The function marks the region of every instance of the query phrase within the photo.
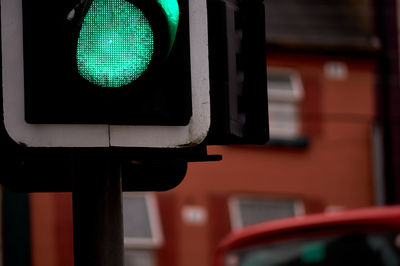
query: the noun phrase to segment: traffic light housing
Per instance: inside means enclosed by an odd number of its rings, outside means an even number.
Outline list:
[[[1,184],[21,191],[69,191],[72,180],[74,158],[88,152],[104,152],[121,163],[121,174],[127,190],[165,190],[176,186],[185,176],[187,162],[194,161],[221,160],[219,155],[207,155],[206,145],[239,143],[262,144],[268,139],[264,13],[263,1],[259,0],[173,0],[170,7],[167,0],[69,0],[58,1],[44,0],[39,3],[27,0],[1,0],[2,91],[3,117],[4,124],[0,125],[0,138],[3,155]],[[131,18],[140,23],[132,29],[139,35],[121,44],[132,32]],[[109,21],[121,17],[125,26]],[[137,52],[141,53],[138,61],[130,59]],[[176,25],[176,13],[180,17]],[[174,7],[177,2],[179,13]]]
[[[266,68],[265,21],[265,3],[261,0],[207,0],[208,18],[209,52],[210,67],[211,123],[207,144],[265,144],[269,138],[268,121],[268,106]]]
[[[193,16],[188,16],[196,10],[206,10],[205,1],[194,1],[190,3],[186,0],[96,0],[80,1],[76,6],[76,1],[43,1],[39,4],[28,0],[2,0],[3,99],[5,128],[15,142],[34,147],[148,147],[160,148],[192,146],[201,142],[207,134],[210,121],[206,26],[206,12],[201,12]]]
[[[200,144],[263,143],[268,139],[267,94],[266,89],[264,7],[263,1],[257,0],[239,1],[223,0],[104,0],[59,1],[43,0],[40,5],[28,0],[1,0],[2,7],[3,99],[5,129],[14,141],[25,146],[40,147],[113,147],[172,148],[192,147]]]

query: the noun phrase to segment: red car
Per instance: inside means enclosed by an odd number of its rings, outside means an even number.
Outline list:
[[[380,207],[292,218],[263,223],[245,228],[235,232],[222,241],[217,250],[215,266],[311,266],[400,266],[400,206]]]

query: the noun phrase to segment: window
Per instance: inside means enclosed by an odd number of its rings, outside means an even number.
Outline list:
[[[154,251],[150,249],[125,248],[124,261],[124,265],[129,266],[155,266],[156,264]]]
[[[161,245],[163,241],[157,203],[154,195],[149,193],[124,193],[123,198],[123,211],[124,233],[125,256],[124,257],[126,266],[156,266],[156,259],[154,250]]]
[[[303,96],[303,88],[300,76],[294,70],[275,68],[269,68],[267,77],[269,106],[269,119],[270,135],[272,139],[294,139],[300,137],[301,133],[301,126],[299,114],[299,103]]]
[[[301,200],[293,199],[267,198],[263,197],[242,196],[238,197],[235,197],[230,200],[230,209],[232,228],[234,229],[238,229],[242,227],[276,219],[296,216],[304,214],[304,206]]]

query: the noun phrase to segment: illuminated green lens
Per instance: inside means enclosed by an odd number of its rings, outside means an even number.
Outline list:
[[[140,77],[142,73],[147,69],[153,55],[154,45],[153,33],[147,19],[139,9],[134,5],[124,0],[94,0],[84,19],[78,40],[76,57],[78,70],[81,76],[95,84],[104,87],[120,87],[128,84]]]

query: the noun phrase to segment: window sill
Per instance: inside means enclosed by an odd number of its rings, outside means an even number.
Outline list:
[[[287,138],[282,138],[272,137],[267,143],[266,145],[268,146],[275,147],[280,147],[299,148],[307,148],[309,145],[309,139],[305,137]]]

